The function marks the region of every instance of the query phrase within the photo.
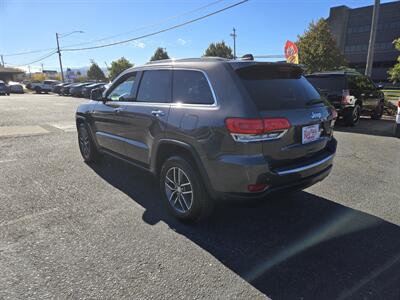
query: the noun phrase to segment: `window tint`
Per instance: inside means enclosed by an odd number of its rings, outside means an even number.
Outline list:
[[[150,70],[143,73],[137,97],[137,102],[150,102],[163,103],[170,102],[171,90],[171,70]]]
[[[214,100],[207,80],[205,76],[202,72],[198,71],[182,70],[175,70],[173,78],[173,102],[185,103],[192,104],[213,104]]]
[[[290,109],[303,108],[312,105],[320,104],[324,102],[318,92],[301,74],[302,72],[300,68],[296,68],[284,66],[265,66],[258,66],[246,67],[236,70],[250,96],[259,110],[271,110]]]
[[[347,77],[348,89],[353,90],[359,90],[359,86],[360,76],[349,76]]]
[[[136,76],[136,72],[135,74],[130,75],[115,87],[107,97],[108,100],[115,101],[133,101],[133,88]]]
[[[322,92],[327,91],[325,92],[341,91],[346,88],[345,87],[345,83],[344,76],[332,75],[334,76],[314,75],[316,76],[310,75],[312,76],[307,76],[307,78],[312,84],[313,85]]]

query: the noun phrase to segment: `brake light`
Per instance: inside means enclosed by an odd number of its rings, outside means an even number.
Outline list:
[[[227,118],[226,121],[226,126],[231,134],[235,141],[244,142],[261,141],[268,140],[277,139],[283,136],[290,127],[290,122],[285,118],[275,118],[255,119],[233,118]]]
[[[343,90],[342,93],[342,98],[341,102],[343,105],[347,105],[351,104],[351,100],[350,91],[348,90]]]

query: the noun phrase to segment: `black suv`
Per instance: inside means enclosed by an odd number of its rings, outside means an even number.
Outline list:
[[[214,58],[155,61],[143,66],[129,69],[120,74],[103,94],[92,92],[93,100],[78,107],[76,118],[80,150],[85,162],[96,161],[101,153],[110,154],[151,172],[159,178],[160,189],[169,210],[179,219],[185,221],[195,221],[208,212],[214,199],[261,198],[272,192],[284,190],[300,190],[322,180],[330,173],[337,143],[332,135],[336,112],[319,94],[315,88],[303,77],[301,68],[291,64],[229,60]]]
[[[384,108],[384,94],[375,85],[371,79],[355,71],[331,71],[311,74],[306,76],[309,81],[316,87],[323,96],[327,97],[328,101],[337,109],[339,116],[343,118],[347,126],[353,126],[358,123],[361,114],[365,114],[369,115],[374,119],[380,119],[382,116]]]

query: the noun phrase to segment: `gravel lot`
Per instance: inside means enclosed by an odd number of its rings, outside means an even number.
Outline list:
[[[164,212],[155,180],[148,174],[108,157],[100,165],[87,165],[81,160],[74,128],[74,110],[84,100],[52,95],[34,95],[26,94],[0,98],[0,299],[94,298],[141,299],[147,298],[208,299],[351,299],[400,299],[400,140],[392,137],[393,121],[362,119],[358,127],[352,128],[338,126],[335,135],[339,143],[333,172],[326,180],[291,197],[275,197],[260,203],[223,203],[218,205],[214,214],[203,223],[189,226],[178,223]]]

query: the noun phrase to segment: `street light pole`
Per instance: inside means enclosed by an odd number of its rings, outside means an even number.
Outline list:
[[[59,35],[60,34],[56,33],[57,46],[57,50],[59,58],[59,62],[60,66],[61,76],[62,82],[64,82],[64,76],[62,64],[61,53],[59,45]]]
[[[367,59],[366,64],[365,75],[370,77],[372,74],[372,69],[374,56],[374,52],[376,36],[377,29],[379,16],[380,2],[380,0],[375,0],[375,3],[373,8],[373,12],[372,19],[370,36],[368,50]]]
[[[233,37],[234,47],[234,59],[238,58],[236,56],[236,36],[237,38],[236,30],[237,29],[233,28],[233,33],[230,34],[231,37]]]

